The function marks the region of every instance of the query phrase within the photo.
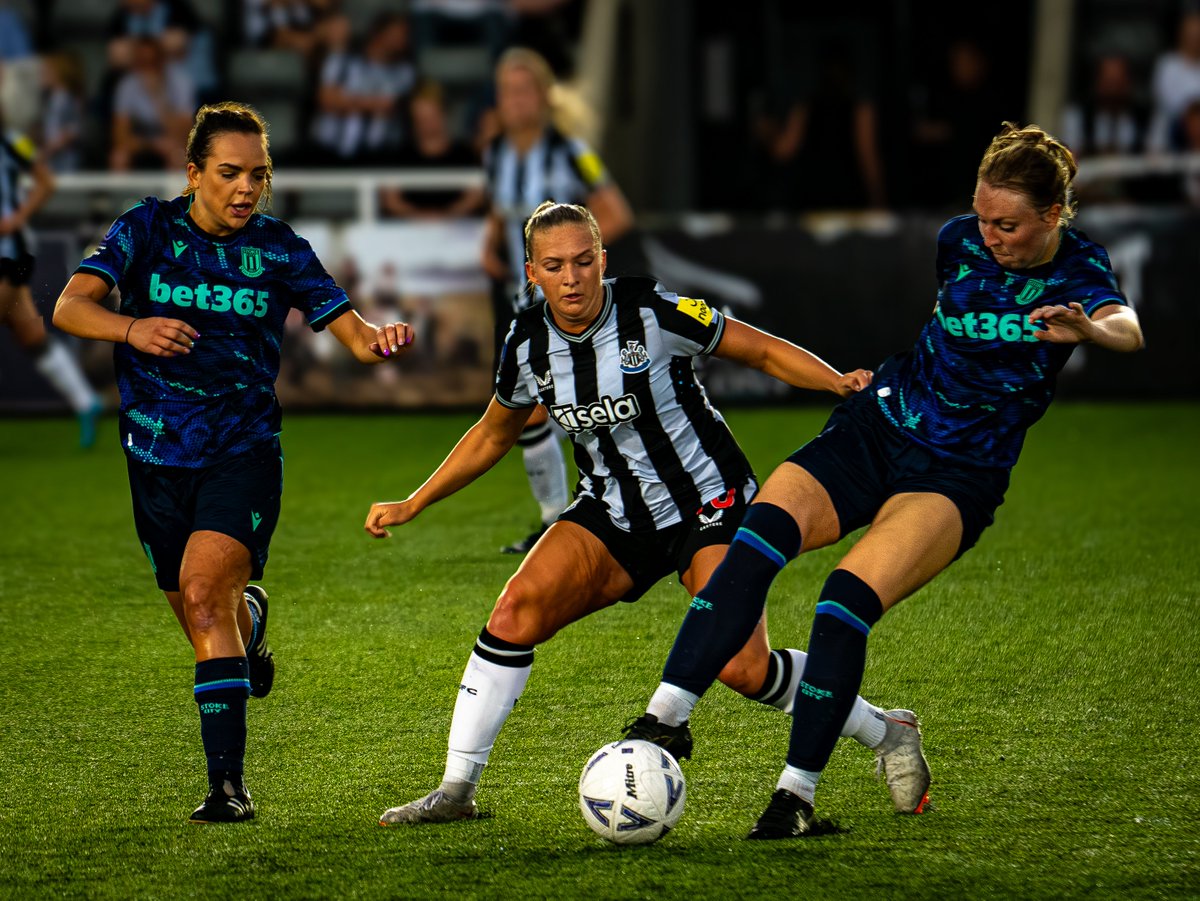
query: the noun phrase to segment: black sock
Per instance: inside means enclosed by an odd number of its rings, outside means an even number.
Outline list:
[[[665,666],[663,681],[701,696],[717,677],[723,667],[748,641],[762,615],[769,587],[777,574],[799,551],[802,539],[796,522],[784,509],[768,503],[751,505],[722,562],[690,605]]]
[[[827,579],[817,606],[807,652],[807,661],[795,700],[787,764],[813,773],[822,771],[827,763],[859,691],[865,666],[867,638],[871,628],[883,615],[881,602],[873,589],[857,576],[845,570],[835,570]]]
[[[211,659],[196,664],[194,696],[199,708],[202,740],[206,756],[210,785],[219,786],[227,779],[237,786],[242,784],[247,731],[246,714],[249,692],[248,665],[245,657],[232,657]]]

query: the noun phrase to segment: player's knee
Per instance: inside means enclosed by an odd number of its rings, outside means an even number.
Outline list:
[[[499,596],[488,624],[488,629],[496,636],[517,644],[535,645],[549,638],[553,633],[545,608],[544,598],[541,592],[518,575],[510,579]]]
[[[202,577],[197,577],[189,580],[180,587],[184,614],[190,629],[196,632],[206,632],[217,626],[223,619],[228,619],[233,611],[230,593],[214,580]]]

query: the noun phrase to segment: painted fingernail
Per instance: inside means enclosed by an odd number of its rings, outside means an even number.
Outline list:
[[[389,349],[385,347],[384,349],[383,347],[383,354],[386,356],[390,355],[390,353]]]
[[[392,352],[396,352],[399,350],[399,346],[394,344],[390,347]]]

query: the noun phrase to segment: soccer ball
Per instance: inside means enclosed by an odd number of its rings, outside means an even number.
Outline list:
[[[592,755],[582,771],[579,786],[579,806],[585,821],[601,837],[618,844],[641,844],[655,841],[670,830],[682,816],[686,791],[683,775],[673,756],[653,743],[641,740],[625,740],[607,744]]]

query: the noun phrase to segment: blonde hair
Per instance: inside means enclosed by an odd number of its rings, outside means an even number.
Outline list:
[[[978,168],[977,179],[992,187],[1015,191],[1025,195],[1036,210],[1043,214],[1055,204],[1062,205],[1058,224],[1065,225],[1074,217],[1076,210],[1072,182],[1077,170],[1075,159],[1069,149],[1059,140],[1038,126],[1032,124],[1022,127],[1006,121],[987,149]]]
[[[593,115],[577,92],[558,82],[551,67],[545,58],[536,51],[525,47],[515,46],[507,49],[499,57],[496,64],[496,77],[504,69],[521,69],[530,73],[545,100],[550,120],[559,131],[568,136],[575,136],[581,133],[590,134],[594,129]]]
[[[186,161],[203,170],[212,150],[212,145],[216,137],[228,133],[260,135],[267,162],[265,186],[257,207],[260,212],[270,206],[273,164],[270,156],[268,126],[261,114],[251,105],[233,101],[226,101],[202,106],[198,111],[187,139],[185,155]],[[181,193],[185,196],[194,193],[194,188],[188,184]]]
[[[526,260],[532,261],[532,244],[536,234],[563,225],[575,224],[587,227],[591,233],[595,249],[599,252],[602,248],[601,234],[598,224],[590,211],[583,205],[559,203],[549,200],[540,204],[526,222],[524,228],[524,239]]]

